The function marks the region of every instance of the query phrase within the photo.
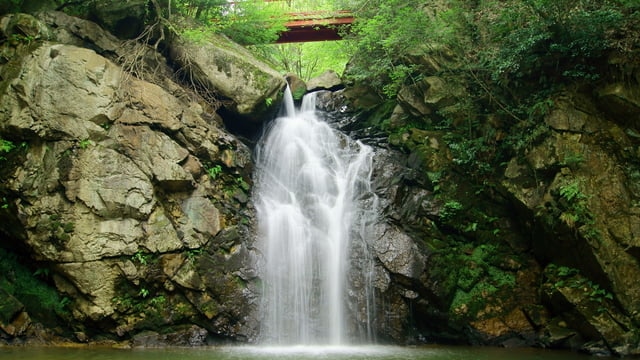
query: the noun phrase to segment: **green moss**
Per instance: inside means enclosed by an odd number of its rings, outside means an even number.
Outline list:
[[[501,303],[502,294],[511,290],[516,284],[516,278],[513,272],[504,270],[494,265],[501,262],[504,256],[495,245],[484,244],[476,247],[472,250],[467,247],[459,248],[456,253],[445,256],[444,271],[440,276],[456,279],[451,290],[453,294],[449,307],[449,313],[454,321],[461,320],[475,319],[490,314],[483,311],[488,308],[500,309],[500,306],[489,306],[494,303]]]
[[[448,304],[453,298],[458,288],[459,274],[461,268],[459,265],[461,260],[460,256],[449,248],[450,249],[442,249],[434,254],[431,260],[433,265],[431,269],[430,275],[437,286],[434,290],[444,303]]]
[[[480,266],[472,262],[468,262],[464,267],[460,269],[457,284],[458,287],[464,291],[471,291],[475,285],[479,282],[481,278],[485,273],[484,269]]]
[[[479,312],[487,307],[487,303],[499,289],[489,282],[484,281],[478,283],[468,292],[461,289],[457,291],[451,304],[450,311],[451,315],[455,318],[477,318]]]
[[[463,205],[459,202],[456,200],[448,200],[448,201],[444,203],[444,204],[440,210],[439,217],[440,215],[440,220],[444,221],[452,219],[459,211],[463,209]]]
[[[220,305],[216,302],[212,300],[199,305],[199,309],[207,318],[211,319],[218,315],[220,311]]]
[[[295,89],[292,93],[293,98],[296,100],[301,100],[305,94],[306,93],[306,89],[302,88],[297,88],[299,89]]]

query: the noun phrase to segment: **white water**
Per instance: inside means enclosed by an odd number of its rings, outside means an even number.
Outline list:
[[[258,220],[258,244],[264,258],[262,269],[263,291],[261,337],[266,345],[344,345],[354,338],[354,318],[369,325],[373,304],[371,297],[371,266],[365,266],[364,274],[353,274],[354,270],[350,265],[351,248],[365,249],[366,225],[373,221],[362,218],[371,215],[371,210],[362,208],[362,199],[371,195],[370,184],[372,149],[339,133],[319,118],[313,94],[307,95],[300,110],[295,109],[291,95],[287,88],[284,115],[275,120],[257,148],[255,196]],[[348,298],[366,299],[363,304],[352,304],[349,308],[362,309],[356,314],[347,313]],[[353,297],[348,292],[354,291],[349,283],[350,278],[360,279],[357,290],[367,293]]]

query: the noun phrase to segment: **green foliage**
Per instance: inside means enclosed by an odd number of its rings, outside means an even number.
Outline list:
[[[341,75],[349,58],[347,50],[348,40],[343,41],[332,41],[263,45],[251,46],[250,50],[259,57],[271,64],[278,70],[284,73],[293,73],[305,81],[317,76],[327,70],[332,70]]]
[[[559,190],[559,194],[565,199],[569,201],[573,201],[574,200],[579,201],[587,198],[581,191],[579,184],[577,180],[560,186]]]
[[[353,55],[349,70],[345,75],[348,79],[357,83],[367,83],[373,88],[378,90],[380,94],[388,98],[394,98],[402,84],[418,75],[416,66],[406,57],[411,51],[424,48],[425,44],[434,38],[434,22],[426,16],[420,4],[413,1],[403,0],[376,0],[367,2],[366,6],[359,7],[355,5],[354,10],[359,20],[352,27],[351,55]]]
[[[513,157],[513,149],[522,150],[531,145],[546,128],[541,120],[555,106],[552,100],[555,85],[567,80],[592,81],[596,78],[607,51],[614,47],[622,28],[632,34],[630,8],[637,9],[630,1],[517,0],[506,3],[500,0],[473,2],[450,0],[437,7],[427,3],[402,0],[378,1],[350,1],[358,20],[353,27],[351,52],[354,56],[346,74],[347,80],[369,85],[378,91],[381,96],[393,97],[401,87],[425,75],[439,75],[437,66],[422,67],[426,59],[435,63],[442,60],[443,54],[455,56],[459,67],[442,66],[443,71],[453,72],[477,83],[469,88],[471,106],[467,123],[474,131],[463,133],[454,129],[459,136],[449,143],[456,162],[466,170],[473,169],[479,176],[496,168],[494,161]],[[498,114],[515,121],[511,124],[520,127],[517,136],[509,135],[500,144],[495,143],[496,136],[482,126],[482,113]],[[449,123],[460,123],[459,119],[452,118]],[[437,122],[437,117],[432,116],[430,120]]]
[[[472,290],[474,286],[478,283],[485,274],[485,271],[483,267],[475,263],[468,263],[463,267],[459,271],[457,284],[460,289],[465,292],[468,292]]]
[[[0,154],[4,153],[8,153],[14,149],[16,147],[13,142],[0,138]],[[5,160],[7,159],[4,156],[0,155],[0,161]]]
[[[150,299],[149,302],[152,306],[157,307],[162,307],[167,301],[166,297],[163,295],[159,295]]]
[[[583,276],[578,269],[565,266],[560,266],[551,262],[545,270],[545,274],[549,281],[551,281],[551,288],[555,291],[561,290],[563,288],[568,288],[582,292],[584,296],[584,298],[590,302],[598,305],[598,311],[600,312],[606,310],[601,305],[607,301],[611,301],[614,299],[613,294],[590,280]]]
[[[196,21],[196,25],[181,27],[180,33],[185,37],[196,43],[202,42],[208,39],[210,33],[223,33],[236,42],[243,45],[247,45],[271,43],[277,39],[279,32],[286,30],[284,23],[283,10],[267,2],[251,1],[243,1],[231,3],[224,0],[177,0],[175,6],[177,12],[183,16]]]
[[[178,0],[174,2],[175,10],[184,15],[200,20],[205,20],[213,17],[214,18],[221,16],[226,8],[225,6],[227,2],[226,0]]]
[[[94,144],[93,141],[92,141],[88,139],[84,139],[79,142],[79,146],[81,149],[85,149]]]
[[[250,185],[241,177],[237,177],[235,180],[236,185],[242,189],[242,190],[247,191],[250,189]]]
[[[5,152],[5,153],[9,152],[15,148],[15,146],[13,143],[13,142],[6,140],[0,138],[0,152]]]
[[[199,248],[197,249],[191,249],[187,251],[187,259],[192,260],[194,260],[203,253],[203,249]]]
[[[559,186],[558,190],[558,194],[560,198],[558,202],[558,206],[561,212],[559,219],[572,228],[576,229],[586,225],[582,230],[585,236],[595,239],[599,237],[597,230],[593,226],[595,222],[593,213],[588,209],[588,197],[582,192],[579,180],[574,179]]]
[[[592,81],[596,75],[593,65],[594,59],[600,58],[611,45],[611,33],[619,27],[623,19],[623,15],[617,6],[610,1],[588,0],[577,2],[570,0],[549,1],[545,0],[518,1],[512,6],[505,6],[499,1],[488,1],[479,24],[486,33],[487,46],[479,53],[479,58],[490,71],[492,80],[500,84],[512,83],[534,75],[540,81],[557,79],[556,74],[560,74],[566,78],[579,78]]]
[[[441,189],[441,181],[443,176],[443,172],[442,171],[439,171],[435,172],[427,172],[426,174],[433,187],[433,193],[437,196],[438,196]]]
[[[111,300],[120,313],[132,313],[152,315],[157,315],[159,311],[162,311],[168,301],[166,296],[161,294],[159,295],[151,296],[151,291],[145,287],[141,287],[135,295],[132,295],[126,292],[124,295],[115,297]]]
[[[40,317],[47,318],[44,320],[56,321],[50,317],[57,315],[63,317],[68,315],[67,306],[71,300],[62,296],[56,291],[54,287],[45,282],[49,277],[49,270],[44,268],[36,270],[34,273],[24,265],[15,254],[11,253],[4,249],[0,248],[0,287],[20,301],[25,305],[27,311],[31,316],[36,318]]]
[[[459,267],[457,278],[457,289],[450,305],[450,311],[453,317],[458,319],[469,318],[477,318],[478,313],[487,307],[487,304],[499,297],[502,291],[507,291],[513,288],[516,284],[515,275],[511,272],[502,270],[494,265],[502,255],[496,246],[484,244],[476,247],[470,255],[458,257],[459,259],[448,266],[455,266]]]
[[[37,40],[37,37],[30,35],[26,35],[14,33],[9,36],[9,42],[15,45],[20,44],[30,45],[33,41]]]
[[[459,211],[463,209],[463,205],[459,202],[455,200],[447,200],[443,205],[439,213],[440,219],[444,221],[452,219]]]
[[[207,167],[205,168],[210,177],[210,178],[215,180],[222,172],[222,168],[221,165],[213,165],[215,166]]]
[[[484,161],[484,153],[491,150],[489,139],[492,135],[486,136],[473,136],[467,137],[452,132],[447,134],[445,138],[453,156],[453,160],[454,164],[461,166],[472,175],[483,175],[489,173],[493,170],[492,166],[488,162]]]
[[[23,0],[9,0],[4,3],[4,4],[0,5],[0,14],[6,13],[19,12],[21,11]]]
[[[181,35],[186,39],[195,44],[202,44],[206,42],[210,39],[210,30],[204,27],[198,27],[196,28],[186,28],[181,31]]]
[[[146,298],[149,294],[149,290],[148,290],[145,288],[141,288],[138,294],[140,296],[143,298]]]
[[[47,227],[48,226],[50,233],[50,240],[56,245],[62,245],[71,239],[71,235],[75,228],[75,224],[72,222],[66,222],[62,221],[61,216],[57,214],[53,214],[49,216]]]
[[[148,265],[152,259],[152,254],[146,253],[140,250],[139,250],[131,257],[132,261],[137,262],[142,265]]]

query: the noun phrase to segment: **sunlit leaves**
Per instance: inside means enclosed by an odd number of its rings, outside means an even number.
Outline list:
[[[404,58],[412,50],[424,46],[431,38],[432,25],[421,4],[417,4],[413,1],[399,0],[367,1],[367,6],[354,6],[357,21],[353,24],[352,35],[354,41],[351,50],[354,59],[348,76],[355,82],[367,82],[386,97],[393,98],[405,80],[414,74],[414,66]]]

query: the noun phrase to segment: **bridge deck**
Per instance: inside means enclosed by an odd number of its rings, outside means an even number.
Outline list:
[[[310,42],[315,41],[341,40],[344,33],[348,32],[354,20],[353,14],[349,11],[342,10],[332,11],[325,10],[321,11],[315,11],[293,12],[285,14],[284,20],[287,30],[280,33],[276,43]],[[235,5],[241,2],[229,1],[225,5]],[[265,2],[280,2],[285,0],[261,0]]]
[[[315,11],[313,12],[304,12],[292,13],[286,14],[289,20],[284,24],[288,30],[281,33],[279,38],[276,43],[309,42],[314,41],[342,40],[342,33],[348,31],[354,20],[353,15],[348,11],[334,11],[330,12],[324,11]]]
[[[327,19],[304,19],[292,20],[285,23],[285,26],[288,30],[281,33],[279,38],[275,43],[309,42],[314,41],[341,40],[343,32],[348,30],[354,20],[353,16]]]

